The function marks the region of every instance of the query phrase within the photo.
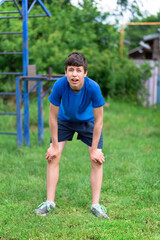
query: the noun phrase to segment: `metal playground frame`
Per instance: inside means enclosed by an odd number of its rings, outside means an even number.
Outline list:
[[[0,6],[6,2],[13,2],[14,6],[16,7],[17,11],[9,11],[11,12],[6,11],[0,12],[0,20],[3,19],[21,18],[23,23],[22,26],[22,32],[4,32],[0,33],[0,35],[18,34],[22,34],[23,40],[23,52],[0,52],[0,55],[15,54],[21,54],[23,63],[23,72],[18,72],[20,73],[14,72],[0,72],[0,75],[13,75],[17,76],[16,79],[16,92],[0,92],[0,96],[11,96],[16,95],[16,113],[6,112],[4,113],[0,112],[0,115],[15,115],[17,118],[17,132],[0,132],[0,134],[11,135],[17,135],[17,145],[20,146],[23,144],[23,134],[25,143],[29,148],[30,144],[29,123],[29,95],[37,86],[38,110],[38,140],[41,145],[43,138],[43,99],[46,95],[51,89],[51,88],[47,90],[47,92],[43,94],[43,81],[54,81],[61,77],[57,76],[44,77],[39,75],[34,77],[28,77],[29,56],[28,49],[28,17],[51,17],[51,15],[41,0],[33,0],[33,1],[28,10],[28,0],[22,0],[22,11],[20,8],[19,3],[15,0],[0,0]],[[45,13],[44,15],[36,15],[32,16],[30,13],[32,9],[37,2],[41,7]],[[37,81],[30,91],[28,89],[28,81]],[[4,16],[5,14],[9,14],[11,13],[17,13],[19,16]],[[24,114],[22,114],[22,102],[24,105]],[[24,128],[22,122],[22,116],[24,116]],[[23,85],[23,92],[22,89],[22,83]]]

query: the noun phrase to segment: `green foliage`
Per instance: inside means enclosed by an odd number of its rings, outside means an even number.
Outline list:
[[[117,0],[117,6],[121,7],[120,8],[120,14],[123,15],[125,11],[126,12],[128,9],[132,15],[132,17],[142,17],[142,14],[139,8],[139,4],[138,3],[136,0]],[[140,3],[142,6],[141,0]]]
[[[16,136],[6,136],[0,135],[0,188],[1,192],[0,197],[0,235],[1,239],[22,239],[47,240],[51,239],[72,240],[80,239],[111,240],[127,240],[131,239],[138,240],[159,239],[160,207],[160,183],[159,179],[160,165],[160,133],[159,122],[160,108],[144,108],[132,104],[128,104],[121,102],[109,101],[109,108],[104,108],[104,123],[103,127],[104,145],[103,150],[105,157],[103,180],[100,203],[105,206],[110,217],[110,221],[104,221],[95,217],[90,213],[91,201],[90,176],[90,161],[87,147],[80,141],[75,139],[71,142],[67,143],[60,162],[60,176],[57,188],[56,197],[56,211],[45,217],[35,216],[32,211],[42,202],[46,200],[46,165],[45,154],[49,144],[49,125],[44,131],[44,142],[42,146],[38,146],[37,141],[37,130],[35,121],[37,104],[34,98],[31,102],[31,112],[32,118],[30,122],[31,130],[31,148],[24,147],[16,149]],[[6,122],[8,130],[13,130],[13,122],[8,115],[8,121],[3,121],[0,117],[0,127],[2,131],[6,128]],[[49,104],[46,97],[44,100],[44,115],[48,123]]]
[[[151,68],[148,63],[142,64],[139,69],[134,62],[126,57],[120,58],[119,53],[108,51],[110,50],[106,50],[99,56],[92,56],[92,60],[89,69],[91,69],[91,75],[100,85],[104,96],[110,96],[116,98],[122,98],[129,99],[136,102],[143,103],[147,96],[147,92],[144,85],[145,81],[151,76],[151,71],[150,73]],[[97,64],[97,68],[93,67]]]
[[[89,71],[88,76],[99,82],[105,97],[109,95],[113,97],[118,96],[137,98],[137,91],[142,90],[141,80],[142,72],[136,68],[136,66],[126,58],[122,59],[119,56],[119,43],[120,35],[116,26],[112,26],[105,23],[110,13],[101,13],[96,6],[96,1],[90,0],[85,1],[77,7],[71,5],[70,1],[66,1],[48,0],[45,4],[53,16],[50,18],[29,18],[29,64],[36,64],[38,74],[46,74],[51,66],[54,74],[64,74],[64,65],[66,57],[73,51],[79,51],[85,55],[89,64]],[[22,58],[19,56],[0,56],[0,71],[5,72],[22,72]],[[9,36],[5,35],[0,38],[0,52],[15,51],[21,51],[22,47],[22,40],[20,36]],[[3,24],[0,28],[0,32],[9,31],[21,31],[22,25],[21,20],[3,20]],[[10,83],[15,82],[15,78],[5,76],[0,79],[0,91],[9,91],[15,88],[15,85]],[[35,5],[30,14],[33,15],[43,12],[40,6]],[[137,81],[137,84],[128,84],[128,82],[132,82]],[[4,10],[11,10],[10,6]],[[130,71],[133,67],[135,71]],[[138,72],[135,77],[135,72]]]

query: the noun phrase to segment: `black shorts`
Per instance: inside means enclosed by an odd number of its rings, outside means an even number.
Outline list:
[[[58,118],[58,142],[67,141],[71,141],[75,132],[79,133],[78,134],[77,138],[86,144],[91,147],[92,145],[93,132],[94,126],[94,122],[69,122]],[[98,145],[98,149],[102,149],[103,147],[103,137],[102,132],[101,134]],[[50,144],[52,141],[53,140],[50,140]]]

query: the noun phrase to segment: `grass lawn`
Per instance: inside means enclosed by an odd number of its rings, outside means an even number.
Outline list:
[[[0,239],[67,239],[91,239],[95,240],[104,239],[129,239],[147,239],[160,239],[160,108],[156,107],[150,109],[137,106],[130,104],[111,101],[109,108],[104,108],[104,125],[103,129],[104,139],[104,146],[103,150],[106,160],[104,164],[104,173],[102,190],[101,195],[101,203],[105,206],[110,217],[110,220],[104,220],[96,218],[90,213],[91,201],[90,176],[90,164],[87,147],[81,142],[76,140],[76,135],[72,142],[67,143],[60,162],[60,176],[57,188],[56,201],[56,211],[49,214],[45,217],[36,216],[32,212],[41,202],[46,200],[46,167],[47,163],[44,156],[49,143],[49,138],[48,117],[49,107],[47,99],[44,100],[44,142],[42,146],[38,146],[37,139],[37,129],[36,102],[33,98],[30,111],[31,139],[31,148],[24,147],[16,149],[16,137],[0,135]],[[15,117],[0,116],[0,131],[15,131],[16,125]],[[14,108],[14,105],[4,106],[1,101],[0,107],[7,111]]]

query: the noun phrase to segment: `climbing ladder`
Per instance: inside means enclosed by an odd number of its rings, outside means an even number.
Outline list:
[[[34,0],[28,10],[28,0],[22,0],[21,3],[22,6],[20,7],[18,2],[20,2],[21,1],[13,0],[0,0],[0,7],[3,3],[3,6],[9,2],[13,2],[16,11],[0,11],[0,20],[19,18],[22,19],[23,24],[22,31],[20,32],[1,32],[0,35],[22,35],[23,39],[23,50],[18,52],[0,52],[0,56],[9,55],[22,55],[23,68],[23,72],[0,72],[0,75],[25,76],[27,76],[27,71],[29,63],[28,44],[28,17],[47,17],[45,16],[51,17],[51,15],[44,5],[41,0]],[[25,113],[27,112],[29,108],[29,99],[30,98],[26,97],[28,93],[28,81],[24,81],[23,84],[23,92],[20,92],[20,94],[16,92],[2,92],[1,91],[0,96],[16,96],[17,110],[16,112],[0,112],[0,115],[9,115],[16,116],[17,118],[17,132],[0,132],[0,134],[11,135],[17,135],[17,141],[18,145],[21,145],[22,141],[18,141],[18,135],[19,129],[22,129],[22,122],[19,121],[19,114],[21,107],[21,100],[23,97],[24,109],[24,136],[25,142],[29,147],[29,115]],[[37,2],[41,7],[45,13],[46,14],[40,15],[33,15],[29,16],[30,13],[32,9]],[[11,14],[19,14],[15,16]]]
[[[22,13],[18,4],[16,0],[10,0],[11,3],[12,1],[15,6],[16,10],[17,11],[0,11],[0,20],[5,19],[20,18],[22,18]],[[0,72],[0,76],[1,75],[7,76],[12,75],[18,76],[19,75],[23,75],[23,72]],[[21,52],[0,52],[1,57],[2,56],[9,55],[23,55],[23,51],[19,51]],[[1,37],[3,35],[21,35],[24,33],[22,32],[9,32],[5,31],[7,32],[0,32]],[[1,91],[0,96],[16,96],[16,92],[2,92]],[[6,113],[0,112],[0,115],[8,115],[17,116],[17,113],[13,112],[4,112]],[[16,132],[0,132],[0,134],[14,135],[18,135],[17,134]],[[1,6],[3,3],[7,5],[8,0],[6,1],[2,0],[0,3]],[[12,16],[13,12],[14,14],[18,14],[18,16]],[[4,3],[5,2],[7,3]]]

